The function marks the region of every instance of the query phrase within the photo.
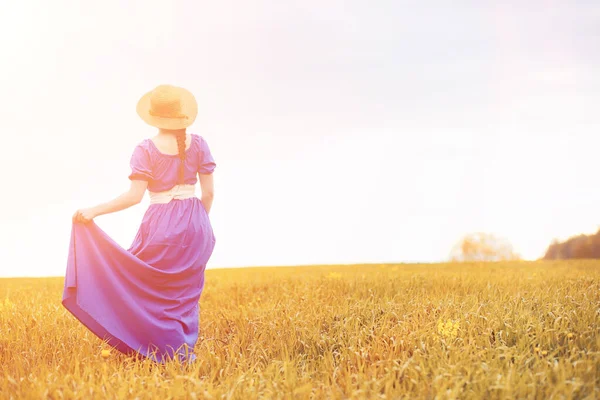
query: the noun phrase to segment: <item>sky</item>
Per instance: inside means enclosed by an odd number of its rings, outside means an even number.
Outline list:
[[[507,239],[526,260],[541,257],[552,240],[596,231],[600,224],[600,189],[597,163],[600,128],[600,3],[593,1],[484,2],[480,1],[293,1],[113,1],[94,2],[26,0],[0,3],[0,115],[3,150],[0,159],[0,276],[64,276],[73,211],[107,201],[128,189],[129,159],[136,144],[155,133],[134,111],[139,97],[164,82],[184,87],[195,93],[200,113],[189,131],[204,136],[216,161],[214,201],[210,216],[217,243],[207,268],[277,265],[404,262],[439,262],[447,259],[454,245],[465,233],[488,232]],[[148,203],[147,196],[141,204],[117,213],[98,217],[95,222],[125,249],[131,244]]]

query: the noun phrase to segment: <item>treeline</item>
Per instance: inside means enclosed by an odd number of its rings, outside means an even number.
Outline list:
[[[556,240],[550,244],[543,259],[546,260],[569,259],[600,259],[600,229],[595,234],[589,235],[582,234],[577,236],[572,237],[562,243]]]

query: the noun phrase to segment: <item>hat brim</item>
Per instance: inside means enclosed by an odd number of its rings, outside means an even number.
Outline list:
[[[187,116],[187,118],[168,118],[152,116],[149,112],[151,107],[150,100],[153,91],[151,91],[142,96],[137,105],[136,110],[139,116],[148,124],[154,127],[174,130],[187,128],[188,126],[192,125],[196,118],[198,112],[198,108],[196,100],[192,93],[183,88],[176,88],[180,92],[181,114]]]

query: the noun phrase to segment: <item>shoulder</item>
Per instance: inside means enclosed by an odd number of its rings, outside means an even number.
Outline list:
[[[133,150],[133,152],[132,157],[138,158],[143,157],[149,158],[152,153],[153,146],[151,140],[148,138],[146,138],[136,144]]]
[[[197,149],[201,150],[205,149],[208,145],[205,138],[201,135],[195,133],[191,133],[192,143]]]
[[[136,149],[142,150],[148,154],[152,154],[157,150],[156,146],[151,138],[145,138],[137,144]]]
[[[190,136],[191,136],[191,140],[196,143],[202,143],[204,140],[204,138],[200,135],[196,133],[191,133]]]
[[[142,140],[135,145],[135,149],[149,150],[151,147],[151,140],[148,138],[146,138]]]

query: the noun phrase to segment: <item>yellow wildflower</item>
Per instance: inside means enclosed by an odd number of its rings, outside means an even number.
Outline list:
[[[101,354],[102,358],[106,359],[107,358],[110,356],[110,350],[105,350],[107,349],[103,350],[102,349]]]
[[[7,312],[10,311],[14,310],[15,306],[8,298],[5,298],[3,302],[0,301],[0,312],[7,311]]]
[[[343,276],[339,273],[335,272],[330,272],[327,277],[331,279],[339,279]]]
[[[452,339],[457,337],[459,328],[459,322],[457,321],[453,322],[452,320],[447,320],[445,324],[440,318],[437,325],[438,333],[443,337]]]
[[[572,339],[574,336],[574,334],[572,333],[568,333],[567,336],[568,339]]]

